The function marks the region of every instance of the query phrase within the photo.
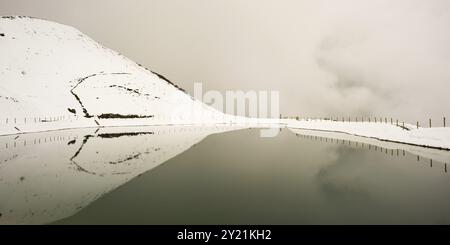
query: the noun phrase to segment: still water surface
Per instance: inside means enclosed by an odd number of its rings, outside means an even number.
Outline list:
[[[332,135],[316,137],[305,132],[293,132],[285,128],[275,138],[259,138],[259,130],[224,127],[167,127],[84,129],[14,136],[0,137],[1,148],[0,171],[0,224],[234,224],[450,224],[450,176],[446,171],[447,152],[432,152],[441,161],[429,160],[429,154],[406,151],[399,145],[384,147],[376,144],[372,145],[337,139]]]

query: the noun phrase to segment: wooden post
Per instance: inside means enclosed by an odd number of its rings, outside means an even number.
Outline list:
[[[419,122],[417,120],[416,124],[418,130],[419,127]]]
[[[377,117],[373,118],[375,119],[375,123],[377,123]]]
[[[432,127],[431,118],[429,120],[429,127],[431,128]]]
[[[368,119],[369,124],[371,121],[370,116]]]
[[[387,118],[385,116],[385,123],[387,123]]]
[[[396,126],[398,126],[398,119],[396,119]]]
[[[446,127],[446,119],[447,118],[443,117],[443,126]]]

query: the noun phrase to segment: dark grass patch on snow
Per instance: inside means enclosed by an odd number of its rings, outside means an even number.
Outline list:
[[[97,117],[100,119],[126,119],[143,118],[151,118],[155,116],[153,115],[145,115],[127,114],[127,115],[112,113],[105,113],[107,114],[102,114]]]

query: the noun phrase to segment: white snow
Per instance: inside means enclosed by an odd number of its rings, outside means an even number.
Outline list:
[[[108,126],[134,125],[181,124],[197,124],[232,123],[243,122],[244,118],[224,114],[194,99],[166,79],[119,54],[102,46],[74,28],[45,20],[15,16],[17,17],[0,17],[0,79],[0,135],[80,127]],[[143,118],[109,119],[97,118],[102,115],[138,116]]]
[[[403,143],[440,149],[450,149],[450,128],[437,127],[435,128],[429,128],[417,127],[409,124],[405,124],[405,129],[395,123],[376,122],[342,122],[327,120],[284,120],[288,128],[315,130],[344,133],[359,136],[378,139],[380,140]]]

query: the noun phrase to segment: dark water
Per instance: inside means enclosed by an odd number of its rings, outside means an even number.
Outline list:
[[[443,163],[416,156],[407,152],[365,146],[323,138],[299,136],[285,129],[275,138],[260,138],[258,129],[247,129],[220,133],[224,128],[203,129],[188,127],[150,128],[128,129],[125,133],[117,129],[112,132],[73,131],[59,133],[62,139],[53,141],[51,145],[23,148],[19,153],[2,155],[2,159],[17,155],[14,159],[0,164],[0,201],[1,223],[103,224],[450,224],[450,177]],[[35,142],[31,137],[27,145]]]

